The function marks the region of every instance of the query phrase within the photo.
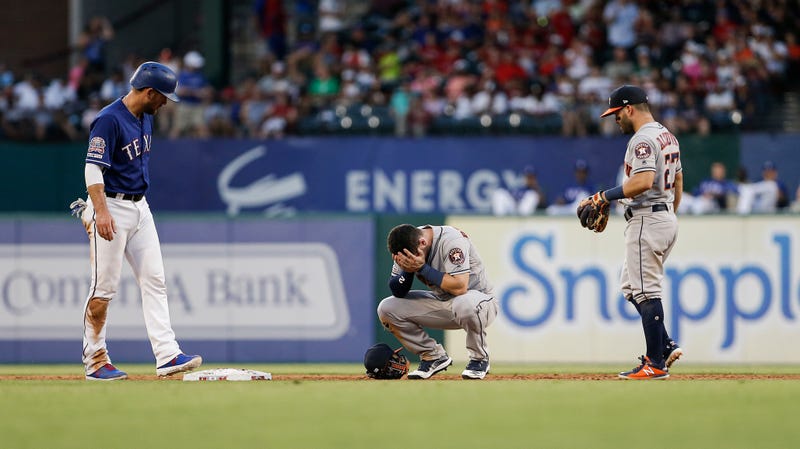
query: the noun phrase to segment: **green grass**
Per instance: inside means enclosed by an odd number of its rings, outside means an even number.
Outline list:
[[[675,379],[654,382],[554,380],[477,382],[459,381],[279,381],[281,374],[297,373],[326,374],[361,373],[358,365],[282,365],[246,366],[274,373],[276,382],[191,382],[154,381],[101,383],[84,381],[0,380],[0,447],[5,449],[102,447],[107,448],[437,448],[618,448],[637,447],[706,448],[779,448],[800,447],[800,432],[795,425],[800,382],[792,380],[718,380],[679,381],[679,373],[723,373],[798,374],[798,366],[752,367],[718,366],[694,366],[686,364],[675,370]],[[493,365],[493,374],[614,372],[618,367],[539,365],[535,366]],[[49,374],[80,375],[81,366],[24,366],[0,365],[0,376]],[[152,374],[152,366],[119,365],[130,374]]]

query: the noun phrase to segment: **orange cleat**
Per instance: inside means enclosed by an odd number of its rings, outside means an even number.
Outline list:
[[[640,380],[652,380],[665,379],[669,377],[668,371],[665,368],[654,366],[647,356],[640,356],[641,365],[629,371],[619,373],[619,378],[623,379]]]

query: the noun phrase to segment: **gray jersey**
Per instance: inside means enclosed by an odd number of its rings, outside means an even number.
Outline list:
[[[680,158],[680,150],[678,140],[667,128],[657,122],[652,122],[644,125],[632,136],[628,143],[625,158],[625,181],[634,174],[646,171],[655,171],[655,180],[652,188],[633,198],[626,198],[619,201],[626,206],[636,208],[648,206],[658,203],[673,203],[674,199],[673,185],[676,174],[682,170]]]
[[[433,229],[433,239],[428,257],[426,262],[434,269],[455,276],[469,272],[468,290],[476,290],[482,292],[491,297],[493,296],[493,288],[486,276],[483,262],[480,257],[477,250],[465,233],[451,226],[434,226],[426,225],[419,228],[429,228]],[[434,295],[441,300],[445,301],[453,298],[452,294],[446,292],[437,286],[429,286]],[[402,270],[397,264],[393,264],[392,276],[400,274]],[[417,276],[418,280],[424,281],[421,277]]]

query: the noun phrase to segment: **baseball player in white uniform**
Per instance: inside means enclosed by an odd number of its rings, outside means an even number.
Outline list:
[[[149,186],[149,161],[152,139],[153,115],[169,100],[178,101],[175,91],[177,80],[175,73],[165,65],[147,61],[137,69],[130,81],[132,89],[125,95],[101,110],[91,125],[85,172],[89,200],[73,202],[73,209],[79,213],[88,234],[90,246],[91,284],[84,312],[83,359],[86,380],[118,380],[127,378],[127,374],[113,366],[106,345],[106,327],[109,304],[115,295],[120,281],[123,258],[127,259],[140,288],[145,325],[155,358],[157,375],[164,376],[197,368],[203,361],[199,355],[188,356],[182,353],[171,326],[167,297],[164,269],[158,236],[145,194]]]
[[[387,239],[387,245],[394,261],[389,285],[393,295],[382,300],[377,311],[380,321],[401,343],[407,350],[420,356],[420,366],[408,375],[408,379],[426,379],[450,366],[453,362],[442,346],[425,331],[423,327],[438,329],[464,329],[466,333],[466,345],[470,361],[462,373],[463,379],[483,379],[490,370],[486,329],[496,317],[498,310],[492,287],[486,276],[483,263],[476,249],[466,234],[451,226],[416,226],[404,223],[392,229]],[[431,290],[410,290],[415,277]]]
[[[669,377],[669,368],[682,354],[681,348],[670,339],[665,327],[662,300],[662,283],[664,275],[664,264],[676,241],[678,228],[676,215],[683,190],[683,178],[679,142],[671,132],[655,120],[650,112],[645,91],[637,86],[624,85],[613,91],[609,99],[609,107],[600,117],[613,116],[624,134],[634,134],[628,142],[624,163],[624,182],[616,187],[600,193],[604,201],[618,200],[625,208],[624,216],[627,222],[625,230],[626,253],[621,275],[621,289],[626,298],[634,304],[641,317],[646,343],[646,354],[640,358],[641,364],[631,370],[618,374],[622,379],[663,379]]]

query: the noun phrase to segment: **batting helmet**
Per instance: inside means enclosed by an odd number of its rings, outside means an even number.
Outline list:
[[[141,89],[149,87],[154,89],[162,94],[169,99],[175,102],[180,101],[175,92],[177,85],[177,76],[173,70],[163,64],[152,62],[146,62],[140,65],[130,79],[131,86],[136,89]]]

